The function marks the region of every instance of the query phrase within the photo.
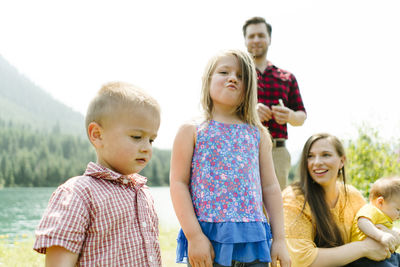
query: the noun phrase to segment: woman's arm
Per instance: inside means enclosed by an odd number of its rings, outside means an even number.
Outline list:
[[[267,133],[261,132],[261,135],[259,153],[260,175],[263,198],[264,205],[267,211],[272,230],[273,240],[271,251],[272,266],[276,266],[276,261],[280,261],[280,266],[290,266],[290,258],[286,247],[285,240],[282,197],[280,187],[274,169],[272,157],[272,143]]]
[[[195,125],[186,124],[179,129],[174,141],[171,157],[170,178],[170,189],[171,197],[175,212],[184,233],[188,241],[188,255],[190,264],[194,267],[197,266],[212,266],[214,256],[214,252],[211,243],[203,233],[197,219],[194,210],[193,205],[189,191],[190,172],[195,140]]]
[[[76,264],[79,255],[72,252],[62,247],[58,246],[52,246],[46,249],[45,266],[48,267],[74,267]]]
[[[319,248],[317,256],[313,263],[309,266],[314,267],[342,266],[348,264],[358,259],[365,257],[375,261],[381,261],[390,256],[390,251],[379,243],[371,238],[368,237],[362,241],[351,242],[344,245],[332,248]]]

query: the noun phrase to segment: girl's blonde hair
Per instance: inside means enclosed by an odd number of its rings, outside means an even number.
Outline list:
[[[246,52],[239,50],[224,50],[212,57],[209,61],[205,69],[202,80],[201,103],[205,117],[208,120],[212,119],[213,103],[210,94],[210,83],[217,64],[220,59],[224,57],[232,56],[236,57],[239,62],[242,75],[242,80],[244,87],[244,92],[241,103],[236,109],[236,113],[241,120],[248,124],[256,126],[261,130],[267,130],[261,123],[256,109],[257,101],[257,75],[254,63],[250,55]]]

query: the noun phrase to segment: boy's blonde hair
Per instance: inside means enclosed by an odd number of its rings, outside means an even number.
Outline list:
[[[375,181],[371,187],[370,192],[370,197],[369,195],[370,200],[374,200],[377,198],[382,196],[385,200],[389,200],[393,197],[398,196],[396,197],[400,197],[400,177],[384,177]]]
[[[261,123],[256,108],[257,102],[257,75],[254,63],[250,55],[246,52],[239,50],[224,50],[212,57],[209,61],[205,69],[202,79],[201,104],[207,120],[212,119],[213,103],[210,94],[210,83],[218,62],[222,57],[232,56],[236,57],[239,63],[242,74],[242,80],[244,87],[244,93],[243,98],[240,104],[237,108],[236,113],[240,119],[249,124],[256,126],[261,130],[267,130]]]
[[[87,132],[88,126],[91,122],[98,122],[101,126],[106,118],[111,116],[122,108],[148,107],[152,109],[160,116],[160,106],[156,100],[142,90],[128,83],[122,82],[111,82],[104,84],[90,103],[87,112],[85,122]]]

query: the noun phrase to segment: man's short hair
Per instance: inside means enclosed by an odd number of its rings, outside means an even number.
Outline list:
[[[104,84],[90,103],[87,112],[85,120],[86,130],[87,132],[90,122],[96,122],[101,125],[105,118],[110,116],[122,108],[133,107],[148,107],[152,109],[157,113],[160,114],[160,107],[157,101],[152,97],[137,87],[128,83],[122,82],[111,82]]]
[[[246,33],[247,27],[248,26],[252,24],[256,24],[263,23],[266,25],[267,31],[269,35],[269,37],[271,37],[272,31],[272,26],[268,23],[267,23],[265,19],[261,17],[253,17],[249,19],[248,19],[243,26],[243,29],[242,27],[244,37],[246,37]]]
[[[396,197],[400,197],[400,177],[384,177],[377,180],[372,184],[370,192],[370,200],[373,200],[377,198],[382,196],[385,200],[389,200],[393,197],[398,196]]]

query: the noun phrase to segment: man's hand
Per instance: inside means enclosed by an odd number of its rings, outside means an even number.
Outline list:
[[[256,107],[257,109],[258,115],[261,121],[261,122],[265,122],[269,121],[272,117],[272,113],[271,109],[267,106],[261,103],[258,103]]]
[[[277,123],[282,125],[287,123],[288,122],[290,117],[290,112],[291,114],[292,110],[286,107],[284,107],[279,105],[277,106],[272,106],[272,115],[275,120]]]

